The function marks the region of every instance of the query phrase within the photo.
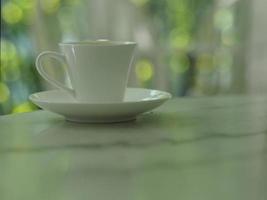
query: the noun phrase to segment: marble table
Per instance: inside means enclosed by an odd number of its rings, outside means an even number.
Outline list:
[[[225,97],[173,99],[154,111],[140,116],[135,122],[107,124],[78,124],[67,122],[60,116],[46,111],[38,111],[29,113],[0,116],[0,200],[7,200],[171,200],[267,200],[267,96],[227,96]]]

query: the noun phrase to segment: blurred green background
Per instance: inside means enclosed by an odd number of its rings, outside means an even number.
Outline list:
[[[246,73],[248,64],[246,48],[250,45],[252,22],[251,0],[38,0],[1,0],[1,59],[0,82],[0,114],[5,114],[30,111],[36,109],[28,100],[28,95],[34,92],[52,88],[37,73],[34,66],[35,57],[43,50],[58,50],[57,42],[66,41],[72,41],[89,39],[132,40],[138,42],[138,49],[132,69],[128,85],[134,87],[143,87],[159,89],[169,91],[175,96],[194,96],[236,93],[243,93],[247,91]],[[64,81],[64,76],[60,67],[53,67],[58,64],[50,61],[48,69],[52,75]]]

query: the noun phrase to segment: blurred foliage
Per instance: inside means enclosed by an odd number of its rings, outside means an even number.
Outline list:
[[[31,17],[35,6],[35,1],[31,0],[13,0],[5,1],[1,0],[1,55],[0,78],[0,114],[4,114],[16,112],[26,112],[37,108],[28,101],[28,95],[33,92],[39,90],[39,82],[35,71],[33,67],[34,65],[34,53],[30,37],[30,32],[31,30],[29,25],[33,22]],[[28,107],[26,110],[26,103]]]
[[[151,79],[153,75],[153,69],[154,71],[153,65],[149,60],[145,59],[140,59],[136,64],[135,69],[137,78],[142,82],[140,83],[144,83],[143,84],[148,81],[151,80]]]
[[[134,75],[137,85],[144,87],[158,87],[160,80],[165,80],[164,88],[176,95],[206,95],[215,94],[221,91],[228,91],[231,84],[231,71],[234,61],[233,47],[237,44],[235,18],[235,5],[217,6],[219,1],[215,0],[133,0],[122,1],[117,0],[118,5],[124,3],[124,9],[133,10],[143,16],[139,22],[150,21],[141,29],[136,28],[137,35],[134,39],[141,42],[138,49],[139,53],[135,62]],[[88,13],[84,5],[94,6],[94,4],[100,5],[99,1],[71,0],[1,0],[1,57],[0,80],[0,114],[30,111],[36,109],[28,100],[28,95],[41,89],[40,81],[34,67],[34,61],[37,54],[46,44],[48,39],[56,43],[68,39],[76,39],[80,33],[90,36],[90,33],[86,31]],[[77,22],[72,21],[72,12],[79,18]],[[97,27],[89,27],[89,31]],[[41,31],[36,33],[36,27]],[[49,37],[44,33],[50,32]],[[98,17],[94,21],[98,23]],[[149,31],[149,27],[154,27]]]

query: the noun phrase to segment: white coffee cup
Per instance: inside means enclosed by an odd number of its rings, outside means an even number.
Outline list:
[[[43,78],[55,86],[68,92],[74,96],[76,100],[80,102],[103,103],[119,102],[123,101],[124,96],[128,79],[128,75],[133,57],[133,53],[136,46],[136,42],[123,42],[103,40],[99,40],[95,41],[76,42],[64,43],[59,44],[62,53],[60,53],[49,51],[42,52],[36,59],[36,66],[39,73]],[[42,59],[45,57],[50,57],[67,64],[69,77],[71,82],[72,88],[66,86],[46,73],[42,64]]]

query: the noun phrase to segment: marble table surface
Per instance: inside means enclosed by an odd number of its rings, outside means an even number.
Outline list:
[[[227,96],[225,97],[172,99],[162,106],[150,113],[142,115],[135,122],[107,124],[78,124],[67,122],[61,116],[45,111],[38,111],[29,113],[0,116],[0,200],[130,200],[263,200],[267,200],[267,96]]]

